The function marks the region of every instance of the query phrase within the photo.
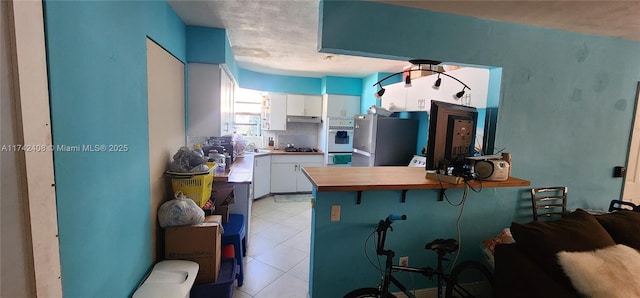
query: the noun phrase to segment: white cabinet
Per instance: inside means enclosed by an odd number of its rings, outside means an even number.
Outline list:
[[[189,96],[187,114],[188,112],[188,130],[187,134],[190,136],[220,136],[233,132],[233,110],[235,83],[219,65],[212,64],[192,63],[188,63],[188,92]]]
[[[433,88],[433,84],[436,78],[431,79],[428,77],[420,77],[412,80],[412,87],[404,87],[404,83],[400,84],[406,89],[406,102],[405,111],[426,111],[430,110],[430,106],[433,95],[433,92],[437,92]],[[430,88],[434,90],[432,91],[427,89]]]
[[[271,155],[259,155],[254,157],[253,180],[253,192],[254,198],[259,198],[264,196],[270,193],[271,183]]]
[[[305,155],[292,154],[288,155],[273,155],[271,161],[271,193],[311,192],[312,188],[312,185],[309,180],[302,171],[302,167],[319,167],[323,166],[323,155]]]
[[[340,95],[329,94],[325,94],[323,97],[323,115],[327,117],[344,118],[354,118],[356,114],[360,114],[360,96]]]
[[[287,110],[286,114],[290,116],[309,116],[322,117],[322,97],[318,95],[310,95],[288,94],[287,97]]]
[[[270,94],[265,98],[263,99],[262,116],[262,130],[286,130],[287,102],[287,96],[284,94]]]

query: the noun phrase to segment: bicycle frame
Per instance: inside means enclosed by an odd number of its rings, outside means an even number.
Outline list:
[[[390,228],[391,221],[388,219],[380,221],[376,230],[378,237],[376,248],[376,253],[381,256],[382,255],[386,256],[385,265],[385,271],[379,288],[382,298],[388,298],[390,282],[392,283],[402,291],[406,295],[410,298],[416,298],[403,284],[392,275],[392,271],[399,271],[415,273],[419,273],[426,276],[431,279],[434,274],[437,275],[437,279],[438,297],[443,297],[442,288],[443,279],[448,279],[442,270],[443,266],[442,261],[445,259],[439,255],[438,262],[438,266],[436,270],[430,267],[422,268],[393,265],[393,258],[395,254],[392,250],[387,250],[383,248],[386,241],[386,237],[387,229]]]

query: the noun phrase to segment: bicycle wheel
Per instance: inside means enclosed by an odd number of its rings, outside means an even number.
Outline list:
[[[454,267],[449,276],[447,283],[445,295],[446,298],[469,298],[473,297],[478,298],[490,298],[494,296],[493,285],[493,277],[487,268],[480,263],[473,261],[465,261]]]
[[[376,288],[361,288],[352,291],[345,295],[343,298],[377,298],[381,297],[380,291]],[[387,297],[392,298],[397,298],[396,296],[388,292]]]

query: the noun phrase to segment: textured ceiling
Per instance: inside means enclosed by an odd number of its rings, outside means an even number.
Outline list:
[[[318,45],[319,0],[181,0],[168,2],[186,24],[209,27],[226,28],[234,55],[240,67],[259,72],[273,74],[314,77],[321,77],[329,75],[351,77],[364,77],[376,72],[397,72],[409,63],[405,61],[398,61],[319,53]],[[415,1],[377,1],[398,5],[471,16],[486,19],[525,24],[590,34],[618,37],[640,41],[640,1]]]

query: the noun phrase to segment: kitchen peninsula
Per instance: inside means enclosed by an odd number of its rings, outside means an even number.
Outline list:
[[[514,197],[519,194],[517,188],[529,186],[529,181],[512,177],[503,182],[473,181],[469,184],[480,194],[471,191],[463,202],[465,184],[451,184],[425,178],[425,168],[406,167],[311,167],[303,169],[304,174],[312,181],[314,199],[312,213],[309,297],[340,297],[356,288],[375,286],[379,279],[379,271],[370,264],[376,264],[375,241],[371,239],[365,243],[379,220],[386,218],[390,213],[407,215],[407,220],[394,224],[394,231],[387,236],[387,245],[397,253],[394,264],[399,256],[408,256],[410,264],[418,267],[434,265],[435,255],[423,249],[426,243],[437,238],[458,238],[457,228],[460,227],[461,260],[472,259],[484,261],[478,243],[500,231],[511,218],[506,211],[504,217],[494,206],[500,202],[491,201],[497,191],[514,191]],[[434,287],[428,280],[416,276],[415,285],[417,289]],[[337,219],[331,213],[339,209]],[[410,279],[403,280],[409,284],[413,284]]]

